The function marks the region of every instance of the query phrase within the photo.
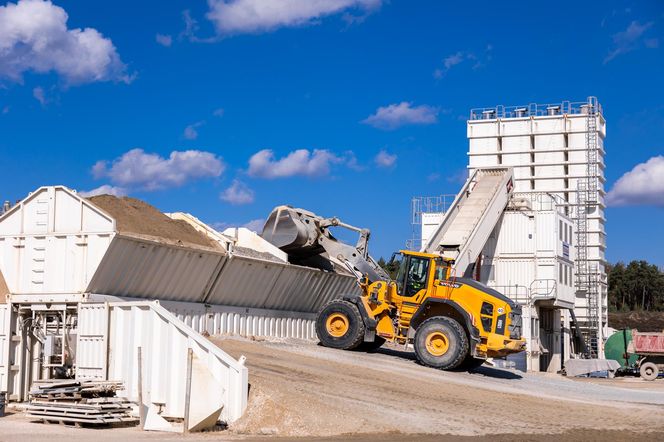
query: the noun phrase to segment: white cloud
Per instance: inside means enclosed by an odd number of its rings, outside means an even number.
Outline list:
[[[170,47],[172,44],[172,35],[156,34],[155,39],[157,43],[165,47]]]
[[[91,190],[87,191],[82,191],[78,192],[81,196],[85,197],[89,197],[106,194],[115,196],[119,197],[126,196],[127,192],[125,188],[113,186],[106,184]]]
[[[104,37],[98,30],[91,28],[67,29],[68,16],[63,8],[53,5],[50,1],[32,0],[19,0],[18,3],[9,3],[5,6],[0,6],[0,76],[16,82],[22,82],[22,77],[25,72],[32,71],[39,73],[56,72],[69,84],[78,84],[99,81],[117,81],[130,82],[133,78],[126,74],[126,67],[122,62],[111,40]]]
[[[272,179],[299,175],[300,176],[316,177],[329,175],[332,164],[343,162],[343,159],[326,150],[320,150],[316,149],[311,152],[306,149],[301,149],[290,152],[286,157],[276,159],[273,150],[265,149],[254,154],[249,161],[249,175],[257,177]]]
[[[613,39],[614,47],[604,59],[604,65],[620,55],[628,53],[638,48],[642,41],[642,37],[646,31],[653,26],[653,22],[641,24],[637,21],[632,21],[625,30],[614,34],[612,38]],[[657,48],[659,41],[655,38],[647,39],[642,43],[649,48]]]
[[[437,122],[438,108],[426,105],[415,106],[411,103],[407,102],[400,102],[402,103],[387,105],[389,106],[379,107],[375,113],[361,122],[377,128],[389,130],[395,129],[402,126],[412,124],[418,124],[422,125],[433,124]]]
[[[344,161],[347,167],[352,170],[357,171],[362,171],[366,168],[364,166],[360,164],[354,152],[353,152],[349,150],[349,151],[344,152]]]
[[[178,36],[179,39],[185,38],[193,42],[200,40],[195,36],[199,28],[196,20],[191,16],[190,10],[183,10],[182,13],[182,18],[185,25],[185,28]]]
[[[608,194],[606,199],[609,206],[650,205],[664,207],[664,156],[660,155],[655,157],[650,158],[647,162],[638,164],[630,171],[624,174],[621,178],[617,180]]]
[[[255,197],[254,191],[247,186],[247,185],[236,179],[232,182],[231,186],[226,189],[221,193],[220,197],[222,200],[234,205],[240,205],[249,204],[253,202]]]
[[[384,0],[208,0],[209,10],[206,16],[214,24],[218,34],[222,35],[235,34],[268,32],[284,27],[303,26],[317,24],[321,18],[350,10],[359,10],[365,13],[373,11],[380,7]]]
[[[205,124],[205,121],[199,121],[192,124],[188,125],[185,129],[183,133],[183,137],[188,140],[194,140],[198,138],[198,131],[197,129]]]
[[[38,101],[39,101],[42,106],[45,106],[47,102],[45,95],[45,93],[42,87],[35,87],[33,90],[33,97]]]
[[[384,150],[382,150],[374,157],[374,161],[378,167],[389,168],[394,166],[396,162],[397,158],[397,154],[391,154]]]
[[[167,159],[157,154],[147,153],[139,148],[129,151],[113,161],[109,168],[107,161],[100,161],[95,164],[92,170],[95,178],[109,178],[113,184],[127,188],[136,188],[150,191],[180,186],[189,181],[204,178],[218,177],[222,174],[226,167],[221,158],[209,152],[195,150],[179,151],[173,151]]]
[[[213,111],[213,116],[220,118],[224,116],[225,110],[222,108],[218,108]]]
[[[465,56],[463,52],[457,52],[457,53],[449,56],[444,59],[443,62],[445,69],[449,69],[456,65],[462,63],[466,56]]]
[[[459,51],[444,58],[442,63],[442,67],[435,69],[433,73],[434,78],[438,79],[442,79],[450,70],[456,66],[466,62],[472,62],[472,69],[478,69],[485,66],[492,58],[493,45],[488,44],[484,50],[477,53],[464,51]]]

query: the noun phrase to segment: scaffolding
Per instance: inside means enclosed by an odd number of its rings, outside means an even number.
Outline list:
[[[454,194],[442,194],[435,196],[422,196],[412,197],[411,202],[411,238],[406,241],[406,249],[411,250],[420,251],[422,244],[422,230],[423,214],[432,213],[441,214],[445,213],[447,209],[452,203],[457,196]]]
[[[581,114],[585,114],[589,106],[592,107],[596,115],[602,113],[602,109],[596,97],[589,97],[587,101],[581,101],[577,102],[565,101],[554,103],[541,104],[533,103],[526,105],[508,106],[500,105],[493,107],[475,108],[470,110],[469,120],[485,120],[498,118],[502,119],[507,118],[525,118],[543,116],[552,116],[564,114],[570,115]]]

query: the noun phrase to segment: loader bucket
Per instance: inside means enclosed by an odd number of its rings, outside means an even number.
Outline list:
[[[317,242],[318,232],[318,226],[310,222],[306,222],[301,219],[295,209],[287,206],[279,206],[271,212],[264,226],[261,236],[266,240],[277,247],[286,252],[298,255],[316,255],[323,251]]]

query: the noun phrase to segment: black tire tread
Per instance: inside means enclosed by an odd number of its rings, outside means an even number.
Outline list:
[[[455,330],[460,338],[460,343],[459,350],[451,362],[443,366],[433,366],[427,363],[421,356],[417,344],[415,346],[416,353],[418,361],[424,365],[430,366],[444,370],[450,370],[458,367],[463,363],[469,352],[469,345],[466,333],[463,327],[455,320],[451,318],[442,316],[434,316],[426,320],[419,325],[418,331],[422,330],[426,325],[437,322],[441,322],[445,323]],[[415,339],[417,342],[417,332]]]
[[[363,319],[356,305],[348,301],[341,299],[336,299],[328,302],[322,307],[316,319],[316,332],[320,342],[325,346],[347,350],[354,349],[363,343],[365,328]],[[331,306],[336,305],[334,304],[345,306],[351,314],[350,322],[357,324],[357,329],[350,343],[342,346],[334,346],[326,345],[321,337],[326,333],[325,327],[325,323],[327,316],[323,316],[323,312]]]

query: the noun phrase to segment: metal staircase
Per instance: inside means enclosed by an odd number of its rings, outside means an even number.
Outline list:
[[[590,232],[588,218],[590,213],[596,213],[598,202],[598,171],[597,118],[599,107],[596,99],[592,96],[585,107],[586,111],[586,176],[578,180],[577,185],[576,248],[576,283],[577,293],[585,295],[587,315],[584,333],[586,352],[586,357],[596,358],[598,354],[599,342],[599,285],[597,265],[589,263],[588,246]]]

